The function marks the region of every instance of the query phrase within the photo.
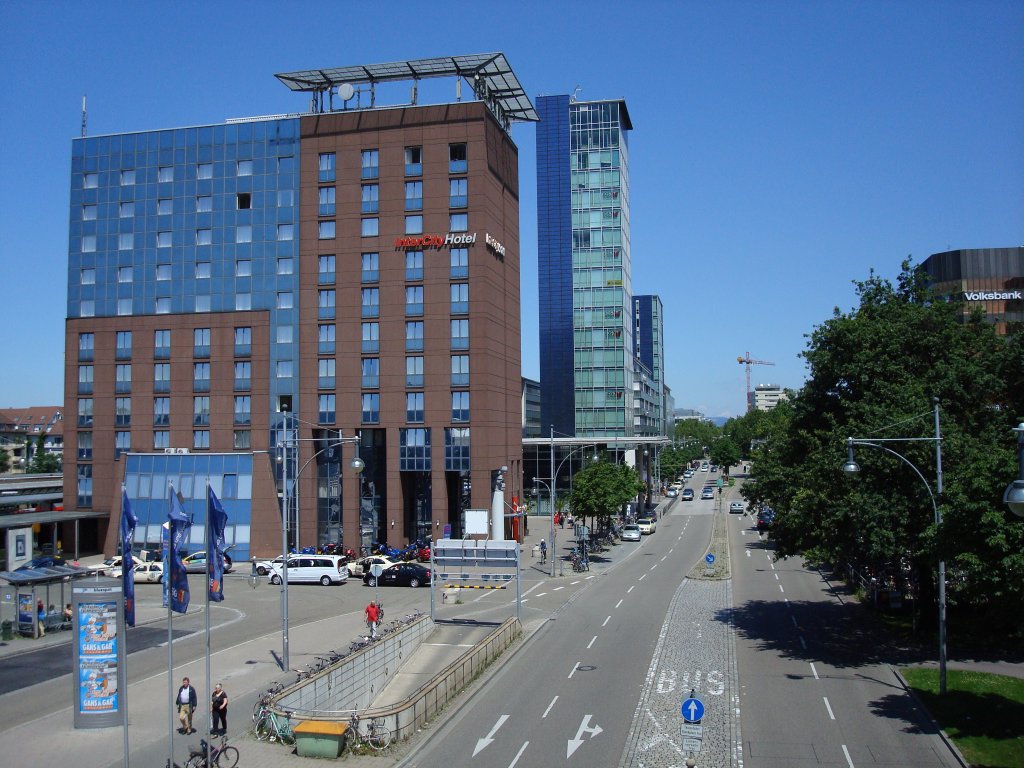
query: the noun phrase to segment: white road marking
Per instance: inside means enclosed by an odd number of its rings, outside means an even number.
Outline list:
[[[779,583],[780,592],[783,592],[784,594],[784,589],[782,585],[780,584]]]
[[[823,697],[824,702],[830,718],[832,720],[836,719],[828,701],[827,697]]]
[[[841,745],[842,749],[847,761],[849,768],[855,768],[852,760],[845,744]]]
[[[635,584],[634,586],[630,586],[627,591],[627,595],[628,594],[633,591]]]
[[[522,746],[511,763],[509,764],[509,768],[514,768],[523,753],[529,744],[529,741],[526,741]]]
[[[568,740],[567,747],[566,759],[570,758],[575,751],[582,745],[583,741],[582,735],[587,732],[591,738],[602,733],[603,729],[596,724],[592,727],[588,727],[592,715],[588,714],[584,716],[574,739]]]
[[[656,563],[654,564],[653,564],[650,570],[654,571],[653,570],[658,567],[658,564]]]
[[[552,700],[544,712],[541,718],[546,718],[553,707],[558,698],[557,694]]]
[[[749,557],[751,556],[751,553],[748,549],[746,552],[746,556]]]
[[[813,661],[810,665],[813,675],[816,680],[820,679],[815,667]]]
[[[594,636],[590,642],[588,643],[587,648],[589,651],[597,638],[597,636]]]
[[[620,599],[616,604],[615,607],[616,608],[620,607],[624,599]]]
[[[646,576],[646,574],[644,574],[639,577],[638,581],[642,581]]]
[[[661,558],[661,562],[663,562],[667,559],[667,555],[666,555]]]
[[[547,594],[546,592],[542,592],[535,595],[535,596],[539,598],[539,597],[544,596]]]
[[[578,660],[574,665],[570,673],[569,674],[567,679],[571,679],[573,676],[579,665],[579,664]]]
[[[510,716],[506,714],[502,714],[485,738],[478,739],[473,754],[474,757],[480,752],[491,744],[495,740],[493,738],[502,725],[508,720]]]
[[[791,619],[794,625],[794,627],[797,627],[798,629],[798,623],[795,617],[791,615]]]
[[[580,580],[575,580],[570,583],[570,585],[575,585],[580,583]]]
[[[805,640],[803,636],[800,636],[799,638],[801,646],[806,651],[807,647]]]
[[[560,586],[555,588],[551,591],[558,591],[564,589],[564,586]]]
[[[772,562],[770,562],[770,566],[773,571],[775,570],[775,564]]]
[[[606,626],[609,621],[610,621],[611,617],[610,615],[609,615],[602,624],[602,627]]]
[[[584,580],[589,580],[594,578],[595,576],[596,575],[591,575],[585,578],[587,579]]]

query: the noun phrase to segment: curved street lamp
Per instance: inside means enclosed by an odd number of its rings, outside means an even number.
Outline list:
[[[1009,484],[1005,490],[1003,497],[1003,501],[1017,517],[1024,517],[1024,421],[1012,430],[1018,437],[1018,454],[1019,474],[1018,478]]]

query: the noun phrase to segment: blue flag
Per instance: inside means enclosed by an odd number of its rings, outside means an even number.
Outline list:
[[[120,532],[122,563],[122,574],[126,624],[131,627],[135,627],[135,597],[133,543],[137,519],[131,508],[130,502],[125,489],[123,487],[122,509],[120,523]]]
[[[185,613],[188,607],[190,596],[186,569],[180,555],[180,551],[186,544],[188,533],[191,523],[184,508],[182,496],[171,487],[171,496],[168,517],[170,526],[169,537],[169,597],[171,610],[181,613]]]
[[[224,557],[226,548],[225,531],[227,520],[227,514],[212,487],[208,485],[208,508],[206,532],[207,536],[208,587],[210,600],[217,602],[223,601],[224,597],[223,591]]]

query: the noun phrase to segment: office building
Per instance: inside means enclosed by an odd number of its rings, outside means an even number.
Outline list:
[[[521,393],[517,150],[509,133],[511,123],[537,117],[503,54],[484,54],[278,74],[309,113],[230,120],[223,124],[83,138],[73,141],[68,282],[65,505],[97,516],[107,552],[113,550],[122,481],[141,524],[137,541],[158,542],[171,485],[200,524],[205,520],[206,482],[218,493],[229,515],[229,539],[236,560],[280,550],[284,501],[290,544],[358,546],[461,534],[465,508],[489,508],[491,470],[521,462]],[[455,101],[419,105],[420,80],[451,77]],[[414,82],[412,104],[383,105],[383,84]],[[358,475],[348,469],[356,454],[366,465]],[[191,544],[202,546],[202,525],[195,525]]]
[[[634,393],[640,393],[649,389],[651,402],[648,406],[645,399],[643,408],[645,415],[638,414],[634,419],[635,434],[650,435],[667,435],[669,428],[666,424],[665,414],[669,413],[668,406],[669,389],[665,383],[664,362],[664,310],[660,297],[656,295],[638,295],[633,297],[634,309],[634,327],[635,356],[649,381],[649,385],[634,380]]]
[[[933,254],[924,261],[923,266],[935,289],[960,305],[962,318],[966,320],[978,307],[982,310],[987,321],[993,323],[1000,334],[1006,334],[1012,326],[1024,323],[1024,247],[961,249]]]
[[[767,411],[772,409],[777,406],[779,402],[790,399],[788,395],[782,387],[776,384],[760,384],[755,386],[753,391],[749,395],[748,411],[753,410]]]

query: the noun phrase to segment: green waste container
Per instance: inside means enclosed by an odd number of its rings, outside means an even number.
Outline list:
[[[14,639],[14,623],[10,620],[4,620],[0,625],[0,635],[3,641],[9,641]]]

